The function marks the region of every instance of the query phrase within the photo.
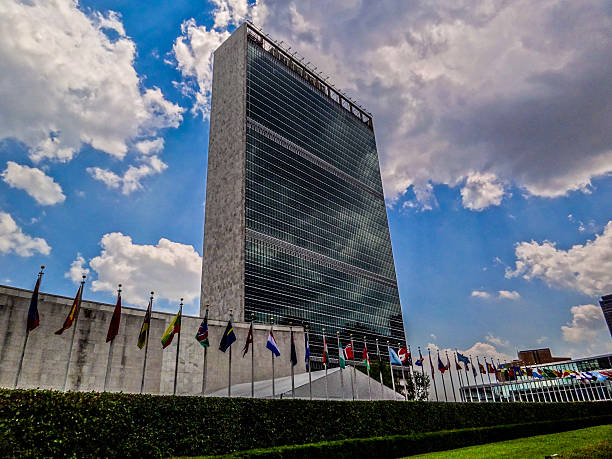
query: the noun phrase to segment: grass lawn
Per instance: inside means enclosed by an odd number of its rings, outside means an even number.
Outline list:
[[[541,458],[554,454],[558,454],[562,457],[582,457],[597,458],[612,457],[612,425],[599,426],[554,434],[536,436],[507,441],[469,447],[414,456],[410,457],[445,458],[480,458],[501,457],[524,458]]]

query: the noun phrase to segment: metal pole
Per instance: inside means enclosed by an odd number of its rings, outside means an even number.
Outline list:
[[[206,390],[207,368],[207,355],[208,347],[207,345],[204,349],[203,373],[202,386],[202,395],[204,395]],[[205,318],[208,319],[209,304],[206,304],[206,307]],[[208,320],[206,320],[206,323],[208,327]]]
[[[496,402],[496,399],[492,381],[491,380],[490,372],[490,368],[488,363],[486,359],[486,357],[484,357],[485,366],[487,371],[488,378],[490,385],[493,401],[494,402]],[[492,363],[491,366],[493,366]]]
[[[230,344],[229,348],[229,352],[228,371],[228,397],[231,397],[231,384],[232,386],[231,379],[231,371],[232,365],[231,367],[232,353],[232,347]],[[233,318],[233,314],[232,313],[233,309],[231,307],[229,310],[230,323],[231,322]]]
[[[424,361],[421,361],[421,367],[422,379],[424,390],[426,397],[427,402],[429,399],[429,391],[425,382],[424,365]],[[421,355],[420,346],[418,346],[419,356],[420,359],[421,357]]]
[[[368,378],[368,391],[369,401],[373,400],[372,399],[371,392],[371,388],[370,369],[368,364],[369,362],[369,353],[367,353],[367,349],[366,336],[364,336],[364,349],[366,352],[367,358],[365,363],[366,365],[367,374]]]
[[[309,352],[308,359],[308,365],[309,385],[309,399],[312,400],[312,384],[311,369],[311,365],[310,354]],[[309,328],[307,324],[306,327],[306,333],[308,345],[308,349],[310,344],[309,335]]]
[[[445,402],[448,402],[447,392],[446,392],[444,376],[444,372],[441,371],[441,380],[442,378],[443,389],[445,397]],[[440,359],[439,353],[439,349],[438,352],[438,359]]]
[[[355,371],[354,360],[351,365],[353,370],[352,373],[349,369],[350,379],[351,379],[352,397],[353,401],[355,401],[356,397],[355,381],[356,377]],[[353,358],[354,356],[354,351],[355,353],[353,341],[352,334],[350,334],[351,350],[353,353]]]
[[[275,356],[274,352],[271,352],[272,356],[272,397],[274,400],[275,396]],[[275,317],[271,316],[271,333],[273,332],[273,328],[274,318]]]
[[[395,391],[396,393],[394,378],[393,368],[393,364],[390,357],[391,356],[390,352],[390,348],[389,341],[387,341],[388,352],[390,369],[392,380],[392,387],[394,394],[394,401],[395,399]]]
[[[436,397],[436,401],[439,401],[439,399],[437,391],[437,386],[435,382],[435,377],[432,360],[431,359],[431,353],[429,347],[428,350],[429,360],[430,366],[430,370],[432,379],[434,386],[435,393]]]
[[[181,300],[179,311],[179,315],[181,323],[179,326],[179,329],[177,333],[177,347],[175,365],[174,380],[173,395],[176,395],[177,388],[178,368],[179,361],[180,345],[180,338],[182,325],[182,321],[183,297]]]
[[[343,372],[344,370],[340,364],[339,360],[340,373],[341,385],[341,396],[342,400],[345,400],[344,389],[344,383]],[[339,354],[338,356],[340,360],[340,354],[343,352],[340,342],[339,337],[339,331],[336,332],[337,336],[337,345],[339,350]]]
[[[292,394],[292,398],[295,398],[295,393],[294,372],[294,367],[293,362],[289,362],[291,363],[291,378]],[[291,322],[289,323],[290,327],[291,346],[295,349],[295,345],[292,327],[291,328],[292,323]],[[290,354],[290,359],[292,358]],[[297,351],[296,354],[297,356]]]
[[[147,364],[148,346],[150,332],[152,311],[153,297],[154,292],[152,290],[151,294],[150,299],[151,308],[148,327],[146,335],[145,346],[145,350],[143,366],[141,384],[140,393],[143,393],[144,389],[146,369]]]
[[[471,389],[469,386],[470,386],[469,378],[468,369],[469,364],[464,362],[464,368],[466,376],[466,387],[468,388],[469,394],[470,402],[474,402],[473,397]],[[467,398],[466,396],[466,400],[467,402]],[[457,349],[456,352],[457,354]]]
[[[417,390],[416,381],[414,375],[414,371],[413,358],[411,352],[411,347],[408,343],[408,353],[410,357],[410,375],[413,388],[414,398],[415,401],[417,398]]]
[[[254,326],[253,328],[254,320],[254,313],[251,313],[251,328],[252,332],[251,355],[251,397],[254,398],[254,352],[255,348],[254,341]]]
[[[19,362],[14,384],[14,388],[17,388],[20,377],[27,344],[30,330],[26,325],[26,332],[23,345],[21,351]],[[37,283],[36,281],[36,286],[40,287],[40,282],[44,273],[45,266],[41,264],[41,270],[38,274]],[[35,286],[35,290],[32,295],[38,295],[39,293],[38,289]],[[38,296],[35,301],[38,302]]]
[[[473,359],[471,355],[469,355],[470,365],[471,363],[472,369],[472,374],[474,378],[474,381],[476,389],[478,400],[478,402],[481,402],[480,392],[479,391],[477,383],[477,376],[473,373],[475,373],[475,369],[473,363]]]
[[[487,402],[488,402],[488,397],[487,395],[484,381],[483,374],[480,367],[481,365],[479,360],[479,356],[477,356],[478,370],[480,374],[481,380],[483,387],[484,401]]]
[[[407,393],[407,381],[405,377],[405,373],[404,364],[402,361],[402,367],[401,365],[402,373],[402,377],[404,384],[404,397],[406,401],[408,400]],[[398,343],[398,348],[401,348],[401,343]]]
[[[379,347],[378,338],[376,338],[376,343],[378,360],[379,368],[380,388],[381,392],[381,400],[384,398],[383,387],[382,364],[382,360],[381,359]]]
[[[322,327],[322,331],[324,343],[323,353],[325,362],[324,361],[325,375],[325,390],[326,400],[329,400],[328,385],[328,361],[329,357],[328,352],[326,355],[326,343],[325,332],[324,334],[325,329],[323,328]]]
[[[451,367],[450,362],[447,351],[445,351],[445,354],[447,358],[447,364],[449,373],[449,377],[451,382],[452,391],[453,393],[454,401],[457,402],[453,379],[452,375],[452,371]]]
[[[110,377],[113,357],[114,341],[114,337],[110,343],[108,356],[107,359],[107,364],[105,377],[104,388],[104,392],[107,392],[110,381]],[[118,284],[118,297],[120,297],[122,284]]]
[[[85,281],[86,276],[84,274],[82,277],[81,286],[77,308],[75,315],[74,323],[72,324],[73,328],[68,359],[66,364],[65,377],[63,385],[62,391],[66,391],[67,383],[68,376],[69,372],[71,358],[73,351],[74,342],[77,326],[78,319],[82,301],[83,292]]]

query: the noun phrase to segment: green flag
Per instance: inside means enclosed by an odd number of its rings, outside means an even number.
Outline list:
[[[339,345],[339,364],[340,368],[344,369],[346,365],[345,362],[344,353],[343,349],[341,345]]]

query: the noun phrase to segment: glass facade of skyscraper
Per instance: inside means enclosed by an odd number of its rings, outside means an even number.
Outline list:
[[[246,118],[247,128],[246,142],[245,233],[245,320],[254,315],[256,321],[269,322],[271,316],[276,323],[308,324],[311,331],[311,344],[314,355],[320,355],[324,328],[330,347],[335,347],[337,330],[345,343],[354,334],[356,350],[362,348],[363,337],[367,336],[370,354],[375,354],[374,341],[377,337],[386,351],[386,341],[404,341],[404,331],[374,133],[370,123],[340,105],[263,46],[256,36],[250,37],[247,46]]]

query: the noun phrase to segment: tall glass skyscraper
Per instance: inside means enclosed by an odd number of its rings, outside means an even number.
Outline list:
[[[227,318],[231,307],[236,320],[263,322],[309,324],[313,355],[321,355],[322,333],[324,328],[330,348],[335,347],[337,331],[345,343],[353,336],[359,355],[366,335],[370,354],[374,354],[377,337],[385,353],[387,340],[395,344],[404,341],[404,331],[372,119],[371,115],[320,78],[250,24],[245,23],[215,52],[207,187],[202,288],[202,308],[210,304],[212,318]]]

